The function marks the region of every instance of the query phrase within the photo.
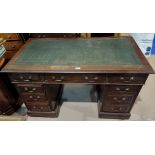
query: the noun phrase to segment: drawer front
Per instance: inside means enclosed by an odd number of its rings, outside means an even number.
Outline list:
[[[104,112],[117,113],[125,113],[129,111],[129,106],[107,106],[103,107],[103,109]]]
[[[106,85],[105,87],[107,92],[108,91],[110,93],[132,93],[136,92],[140,90],[142,86],[140,85]]]
[[[26,106],[29,111],[33,111],[44,112],[48,112],[52,111],[50,105],[46,105],[43,103],[26,103]]]
[[[42,85],[33,84],[29,85],[28,84],[22,85],[19,84],[17,85],[16,86],[21,93],[44,93],[45,91],[44,90],[44,86]]]
[[[12,41],[10,42],[6,42],[3,44],[6,49],[6,50],[11,51],[16,51],[20,49],[23,45],[23,42],[21,41]]]
[[[49,82],[58,83],[102,83],[106,82],[106,75],[104,74],[47,74],[45,77],[45,81]]]
[[[47,97],[43,94],[39,93],[37,94],[22,94],[22,97],[24,101],[29,102],[40,102],[47,101]]]
[[[136,96],[134,95],[107,95],[104,100],[106,101],[102,103],[106,105],[131,105],[132,102],[134,97]]]
[[[11,77],[12,82],[42,82],[44,78],[45,77],[41,74],[31,74],[27,73],[29,74],[24,73],[18,74],[14,73],[16,74],[10,74],[10,79]]]
[[[78,34],[74,33],[32,33],[32,37],[35,38],[73,38],[78,36]]]
[[[133,84],[144,84],[147,78],[147,75],[141,74],[110,74],[112,75],[108,75],[108,82],[111,83],[118,83]]]
[[[3,38],[5,40],[20,40],[20,36],[16,33],[0,33],[0,38]]]

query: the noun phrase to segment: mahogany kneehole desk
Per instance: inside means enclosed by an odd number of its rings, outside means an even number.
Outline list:
[[[137,96],[149,74],[154,74],[153,70],[143,55],[133,39],[130,37],[121,37],[117,38],[107,38],[85,39],[29,39],[27,42],[12,59],[4,68],[2,72],[7,72],[12,82],[16,87],[20,95],[20,101],[24,102],[28,110],[28,115],[32,116],[49,117],[57,117],[59,113],[61,97],[63,90],[63,85],[68,83],[91,84],[96,85],[98,96],[98,113],[100,118],[117,118],[126,119],[130,117],[130,112]]]

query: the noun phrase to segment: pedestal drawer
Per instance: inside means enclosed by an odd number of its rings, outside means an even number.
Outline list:
[[[29,111],[33,111],[44,112],[48,112],[52,111],[51,108],[50,104],[49,106],[47,101],[46,105],[45,103],[28,103],[27,101],[26,106]]]
[[[43,85],[31,84],[17,84],[16,86],[21,93],[44,93],[45,92],[44,87]]]
[[[128,106],[106,106],[104,107],[103,108],[104,113],[105,112],[118,113],[124,113],[128,112],[130,107]]]
[[[24,93],[26,94],[22,94],[22,97],[24,101],[33,102],[40,102],[47,101],[47,97],[43,94],[39,93],[36,94],[32,93],[34,94],[30,94]]]
[[[105,96],[105,98],[103,100],[103,105],[115,105],[113,106],[118,105],[131,105],[132,102],[135,96],[136,95],[109,95]]]

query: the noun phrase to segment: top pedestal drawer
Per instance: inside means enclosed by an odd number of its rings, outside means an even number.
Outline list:
[[[109,74],[108,77],[108,82],[111,83],[116,83],[131,84],[144,84],[146,80],[148,75],[144,74]]]

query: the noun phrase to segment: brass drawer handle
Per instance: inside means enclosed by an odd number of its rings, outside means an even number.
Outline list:
[[[90,79],[86,76],[83,78],[86,80]]]
[[[94,80],[98,80],[100,78],[98,77],[94,77]]]
[[[38,96],[36,97],[39,99],[42,97]]]
[[[122,111],[122,108],[120,107],[116,107],[112,108],[114,111]]]
[[[28,91],[28,88],[26,87],[23,89],[26,91]]]
[[[33,97],[34,96],[30,96],[28,97],[32,99]]]
[[[120,99],[116,98],[118,97],[113,97],[113,101],[114,100],[118,102],[121,102],[126,100],[126,97],[124,97]]]
[[[120,91],[120,88],[118,87],[115,89],[118,91]]]
[[[58,79],[54,81],[58,82],[62,82],[64,80],[60,79]]]
[[[26,79],[23,81],[28,82],[31,80]]]
[[[24,77],[22,76],[18,77],[22,80]]]
[[[120,77],[121,80],[124,80],[124,77]]]
[[[130,80],[134,80],[134,77],[130,77]]]
[[[55,79],[55,76],[52,76],[52,79]]]
[[[120,91],[129,91],[131,89],[129,88],[122,89],[118,87],[117,86],[115,90]]]

